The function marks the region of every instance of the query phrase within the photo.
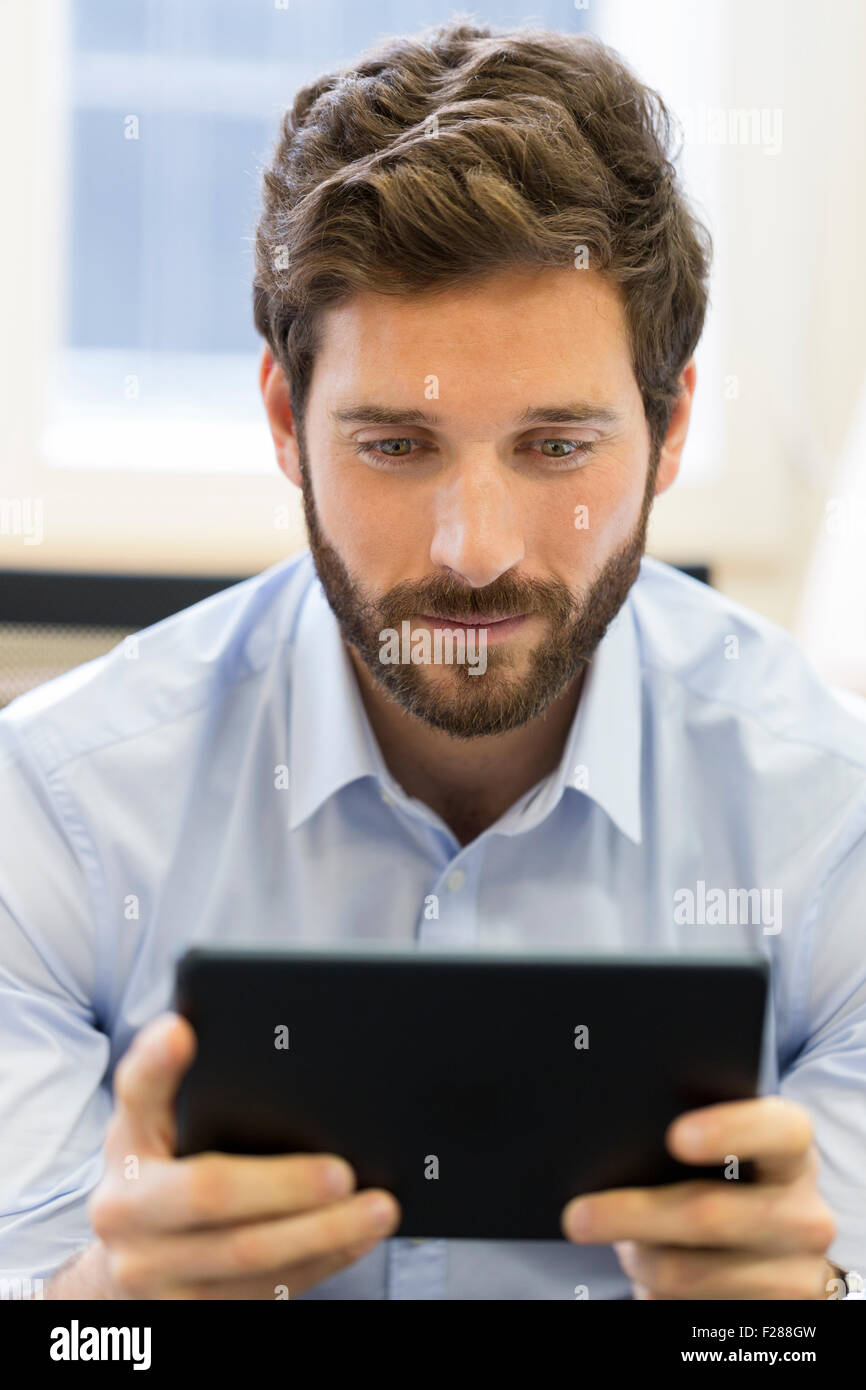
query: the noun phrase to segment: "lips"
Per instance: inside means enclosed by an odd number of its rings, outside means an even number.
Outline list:
[[[466,635],[467,640],[476,640],[486,646],[492,646],[509,642],[521,632],[524,624],[530,620],[531,614],[501,617],[490,617],[483,615],[467,615],[465,619],[437,617],[424,615],[420,618],[434,633],[443,631]]]
[[[425,615],[421,616],[425,621],[438,622],[450,622],[460,626],[475,627],[487,627],[515,620],[526,615],[521,614],[497,616],[491,615],[458,615],[454,616],[438,615]]]

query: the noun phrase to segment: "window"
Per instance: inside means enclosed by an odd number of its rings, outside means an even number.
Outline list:
[[[261,344],[252,323],[253,239],[262,162],[267,159],[280,117],[302,83],[352,58],[384,32],[416,29],[431,20],[423,3],[380,4],[368,10],[347,0],[149,0],[118,6],[114,0],[71,0],[69,37],[70,158],[63,283],[62,336],[43,451],[52,465],[90,469],[272,474],[275,465],[256,380]],[[547,3],[539,16],[552,25],[561,23],[561,5]],[[510,17],[497,5],[496,24],[520,21],[519,6]],[[573,27],[581,28],[587,12],[575,8]]]

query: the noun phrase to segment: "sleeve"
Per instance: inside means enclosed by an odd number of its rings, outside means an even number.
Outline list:
[[[800,1103],[811,1114],[820,1161],[819,1190],[836,1218],[837,1236],[828,1253],[831,1260],[866,1277],[866,832],[866,795],[862,797],[856,822],[814,898],[806,924],[809,947],[797,987],[803,1013],[804,1044],[780,1080],[780,1093]]]
[[[102,1143],[111,1110],[111,1090],[105,1084],[110,1042],[99,1027],[94,1004],[96,951],[93,903],[82,864],[82,847],[59,812],[56,791],[37,772],[16,743],[14,729],[5,717],[0,723],[0,1286],[9,1297],[40,1297],[37,1280],[46,1280],[70,1255],[93,1239],[86,1213],[87,1199],[103,1172]]]

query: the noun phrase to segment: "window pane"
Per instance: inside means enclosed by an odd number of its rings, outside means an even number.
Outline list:
[[[390,0],[369,8],[344,0],[186,0],[73,0],[69,81],[71,137],[61,359],[55,365],[52,411],[44,441],[46,457],[57,464],[76,467],[266,471],[275,466],[255,378],[261,345],[252,322],[253,241],[262,170],[277,134],[279,119],[302,84],[351,60],[383,34],[411,32],[435,21],[427,0]],[[583,28],[589,12],[546,0],[532,12],[542,26]],[[528,15],[520,4],[502,4],[475,15],[499,26],[521,23]]]

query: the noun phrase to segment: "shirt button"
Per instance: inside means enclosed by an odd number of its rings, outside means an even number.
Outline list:
[[[393,806],[396,804],[395,800],[391,794],[383,787],[380,792],[382,800],[388,805]]]
[[[417,1237],[413,1238],[410,1238],[410,1243],[417,1246],[425,1243],[427,1238]]]
[[[466,874],[464,870],[458,868],[452,871],[446,880],[447,887],[451,891],[456,892],[463,886],[466,880]]]

